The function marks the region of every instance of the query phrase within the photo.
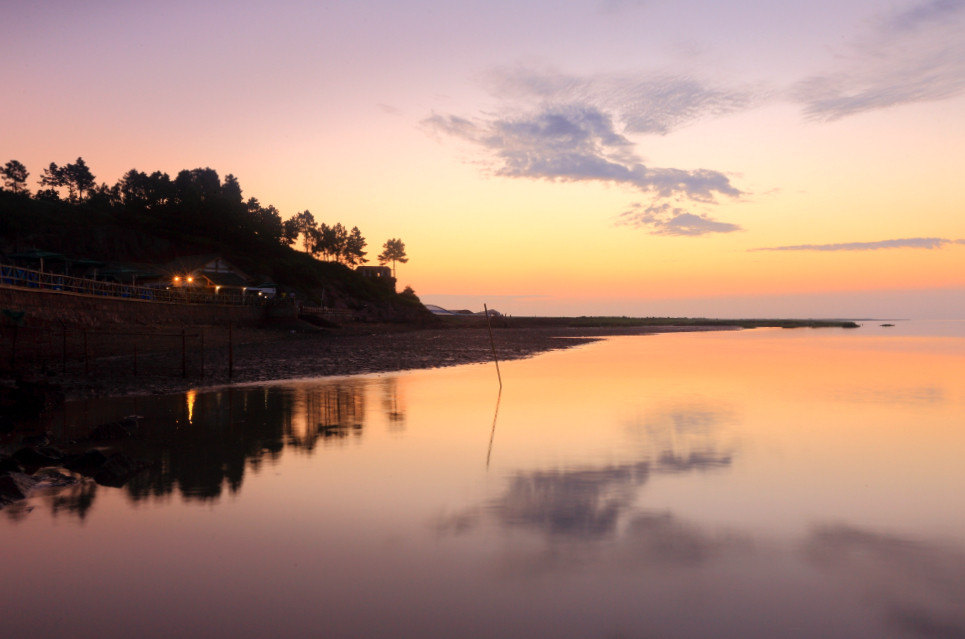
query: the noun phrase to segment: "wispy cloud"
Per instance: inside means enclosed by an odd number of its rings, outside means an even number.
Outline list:
[[[525,115],[480,121],[472,121],[456,116],[433,115],[423,122],[431,129],[475,143],[490,151],[495,159],[495,173],[500,176],[565,181],[596,181],[627,185],[659,197],[679,196],[699,202],[712,202],[720,195],[734,197],[742,194],[722,172],[706,169],[689,170],[670,168],[653,168],[645,166],[635,153],[632,142],[615,130],[611,116],[597,109],[580,105],[561,105],[547,107]]]
[[[717,221],[706,215],[694,214],[682,208],[663,203],[646,206],[636,203],[618,216],[617,224],[649,229],[652,234],[659,235],[686,236],[696,236],[717,233],[728,233],[742,230],[740,226],[730,223]]]
[[[627,132],[663,135],[705,117],[718,116],[745,109],[759,102],[765,90],[751,86],[731,87],[717,86],[688,74],[656,73],[573,75],[547,69],[516,67],[494,69],[485,76],[484,80],[493,94],[502,99],[529,104],[578,104],[611,112],[623,123]]]
[[[435,114],[423,122],[432,131],[465,140],[484,148],[491,154],[494,173],[500,176],[568,182],[601,182],[628,186],[653,197],[649,212],[643,209],[638,216],[626,216],[624,222],[631,226],[648,228],[655,234],[691,235],[737,229],[729,225],[691,214],[678,207],[674,212],[664,200],[669,199],[706,205],[715,203],[719,197],[737,197],[743,194],[724,173],[715,170],[648,167],[640,159],[632,142],[616,128],[612,114],[585,104],[548,104],[524,113],[473,121],[459,116]]]
[[[938,249],[953,244],[965,244],[965,239],[927,238],[907,238],[865,242],[838,243],[826,244],[810,244],[755,248],[750,251],[859,251],[904,248],[931,249]]]
[[[806,116],[818,120],[835,120],[861,112],[910,103],[945,99],[965,91],[965,4],[965,0],[928,0],[903,11],[881,17],[867,34],[839,57],[839,68],[805,78],[792,87],[791,96],[803,104]]]

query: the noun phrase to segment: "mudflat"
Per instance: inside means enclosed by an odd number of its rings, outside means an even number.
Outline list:
[[[235,329],[230,357],[225,330],[212,328],[206,331],[204,355],[200,356],[195,342],[188,346],[186,375],[181,374],[184,355],[178,346],[140,353],[136,368],[131,355],[91,358],[86,373],[76,369],[65,375],[55,370],[49,374],[50,381],[60,386],[68,398],[163,393],[235,383],[247,383],[313,377],[335,376],[451,366],[492,360],[493,354],[488,330],[483,327],[429,328],[414,329],[396,325],[369,325],[362,324],[328,331],[307,332],[272,329]],[[566,326],[497,328],[492,331],[498,360],[520,359],[550,350],[574,347],[612,335],[633,335],[685,331],[722,330],[729,327],[664,326],[601,327],[570,327]]]

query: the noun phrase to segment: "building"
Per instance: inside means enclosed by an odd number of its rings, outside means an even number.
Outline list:
[[[244,294],[251,281],[246,274],[219,255],[198,255],[181,257],[171,261],[162,267],[168,286],[213,289],[213,293],[230,292],[237,294]]]
[[[357,266],[355,272],[364,277],[384,284],[391,287],[394,292],[396,280],[392,276],[392,270],[387,266]]]

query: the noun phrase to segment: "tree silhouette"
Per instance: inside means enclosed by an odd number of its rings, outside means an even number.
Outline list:
[[[393,278],[396,276],[396,263],[406,263],[408,260],[405,250],[405,246],[401,239],[395,238],[391,238],[385,242],[382,253],[378,256],[379,264],[384,265],[390,262],[392,263]]]
[[[367,243],[356,225],[349,233],[346,240],[344,254],[346,265],[353,266],[367,262],[369,261],[365,256],[367,252],[364,249]]]
[[[315,246],[315,232],[318,227],[313,215],[310,211],[306,210],[296,214],[291,218],[292,224],[292,229],[297,231],[295,236],[296,240],[299,235],[303,236],[306,253],[312,253]]]
[[[68,201],[74,203],[84,199],[85,193],[89,193],[96,185],[94,177],[82,157],[78,157],[76,162],[67,164],[61,167],[52,161],[41,175],[40,184],[53,189],[68,188]]]
[[[78,157],[75,163],[69,163],[63,167],[64,175],[71,193],[76,192],[78,200],[85,200],[85,194],[89,194],[96,186],[95,178],[86,164],[82,157]]]
[[[68,186],[66,179],[65,171],[55,163],[51,162],[42,172],[39,182],[42,187],[49,187],[38,192],[38,197],[41,193],[45,193],[45,199],[50,199],[50,191],[57,193],[59,198],[59,193],[58,189]],[[73,192],[70,197],[73,202]]]
[[[16,160],[9,160],[0,171],[3,178],[4,186],[8,189],[15,193],[22,193],[26,191],[26,180],[29,174],[25,166],[20,162]]]

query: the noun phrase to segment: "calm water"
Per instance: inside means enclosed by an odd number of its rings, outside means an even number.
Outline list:
[[[155,398],[72,404],[49,420],[51,429],[68,434],[131,412],[144,415],[143,434],[131,453],[155,465],[123,489],[85,484],[0,512],[0,635],[7,637],[864,637],[964,637],[965,620],[965,323],[899,323],[895,328],[754,331],[623,337],[502,365],[505,386],[500,397],[492,365],[300,382]]]

